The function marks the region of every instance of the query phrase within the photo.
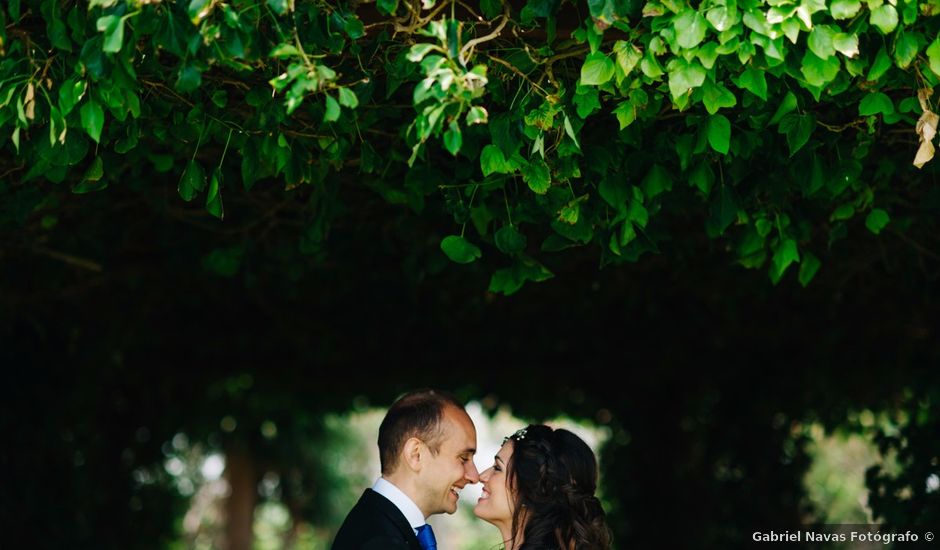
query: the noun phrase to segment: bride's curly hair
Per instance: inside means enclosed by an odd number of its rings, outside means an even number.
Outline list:
[[[598,471],[596,457],[588,445],[572,432],[543,425],[529,425],[509,438],[515,442],[507,469],[507,484],[513,495],[512,539],[517,541],[521,533],[523,542],[519,550],[608,550],[610,545],[610,532],[606,523],[606,515],[595,495]]]

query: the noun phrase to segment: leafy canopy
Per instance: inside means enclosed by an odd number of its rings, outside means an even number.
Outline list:
[[[718,241],[743,267],[765,269],[775,284],[791,271],[806,286],[834,247],[850,233],[916,232],[920,225],[910,200],[932,155],[937,118],[931,92],[940,77],[940,1],[870,0],[650,0],[533,0],[515,1],[379,0],[372,2],[285,0],[9,0],[0,11],[0,131],[3,138],[2,191],[9,196],[34,186],[50,193],[57,183],[76,193],[103,192],[134,179],[177,188],[179,201],[201,201],[210,215],[223,219],[225,198],[234,186],[307,188],[309,215],[297,239],[301,244],[326,239],[335,185],[363,187],[417,215],[450,217],[437,223],[440,253],[460,264],[484,261],[492,265],[491,291],[512,294],[525,283],[553,277],[544,258],[586,247],[604,265],[639,261],[645,253],[673,254],[690,231]],[[18,205],[24,213],[48,206],[39,194]]]

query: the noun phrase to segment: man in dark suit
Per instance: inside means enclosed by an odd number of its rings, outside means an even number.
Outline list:
[[[331,550],[437,550],[433,533],[426,520],[430,515],[456,512],[460,489],[470,483],[476,483],[480,477],[472,460],[476,450],[476,430],[462,404],[448,393],[434,390],[419,390],[403,395],[391,406],[380,426],[378,440],[382,475],[371,489],[367,489],[345,519],[334,540]]]

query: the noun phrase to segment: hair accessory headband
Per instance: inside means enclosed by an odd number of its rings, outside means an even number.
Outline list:
[[[523,440],[525,437],[527,432],[527,428],[521,428],[511,435],[503,438],[503,444],[504,444],[511,439],[517,441]]]

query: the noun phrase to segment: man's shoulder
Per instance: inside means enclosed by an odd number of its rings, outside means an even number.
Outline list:
[[[332,550],[376,550],[381,548],[396,549],[405,549],[411,547],[406,534],[411,534],[411,528],[399,510],[385,497],[368,488],[349,513],[339,530],[333,543]]]

